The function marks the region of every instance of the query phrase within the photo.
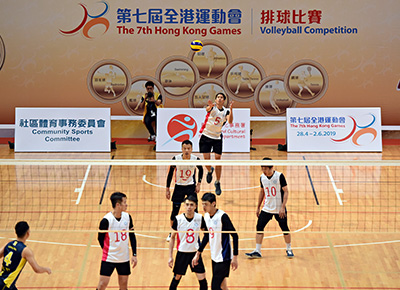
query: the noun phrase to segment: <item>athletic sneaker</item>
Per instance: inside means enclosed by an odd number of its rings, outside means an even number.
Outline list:
[[[262,256],[259,252],[255,251],[254,251],[250,253],[245,253],[246,256],[253,259],[256,258],[254,259],[262,258]]]
[[[286,250],[287,258],[292,259],[290,258],[294,258],[294,254],[293,254],[292,250]]]
[[[217,181],[214,183],[215,187],[215,191],[216,195],[219,195],[217,196],[221,195],[222,191],[221,188],[220,183],[221,182]]]
[[[211,167],[211,171],[207,173],[206,179],[207,183],[211,183],[212,179],[212,175],[214,171],[214,167]]]
[[[166,242],[170,242],[171,237],[171,233],[170,232],[167,238],[166,237]]]

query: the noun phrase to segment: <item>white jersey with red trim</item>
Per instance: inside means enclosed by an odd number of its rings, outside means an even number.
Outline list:
[[[196,165],[177,165],[175,169],[175,184],[178,185],[183,185],[183,186],[195,184],[195,179]],[[174,156],[173,160],[183,160],[183,156],[184,155],[181,154]],[[199,158],[191,153],[190,160],[199,160]]]
[[[280,177],[282,173],[275,170],[273,174],[269,179],[265,174],[261,173],[260,181],[263,188],[265,194],[265,198],[264,203],[262,210],[269,213],[278,214],[283,202],[283,197],[281,185],[280,181]]]
[[[211,259],[215,262],[222,262],[227,260],[231,260],[233,257],[233,249],[231,245],[230,237],[230,233],[221,233],[222,229],[222,216],[226,213],[219,208],[212,218],[209,213],[205,213],[204,218],[207,228],[209,232],[209,239],[211,255]]]
[[[230,112],[228,108],[222,107],[221,111],[215,105],[211,110],[211,111],[207,113],[202,129],[203,130],[199,132],[212,139],[221,139],[221,133],[222,127],[225,123]]]
[[[177,231],[188,231],[186,232],[177,233],[177,250],[181,252],[196,252],[198,249],[200,244],[199,233],[198,231],[200,231],[202,222],[202,215],[194,212],[194,218],[189,222],[183,212],[182,214],[176,216],[177,222]],[[189,233],[193,231],[197,231],[197,233]]]
[[[116,219],[112,212],[109,212],[103,217],[109,221],[109,226],[108,230],[113,231],[127,231],[125,232],[107,232],[104,241],[102,261],[117,263],[126,262],[130,260],[129,253],[129,229],[130,221],[129,214],[125,212],[122,212],[120,222]]]

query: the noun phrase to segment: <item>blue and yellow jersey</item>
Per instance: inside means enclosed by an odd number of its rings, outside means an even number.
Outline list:
[[[22,257],[22,252],[26,246],[25,244],[19,241],[15,240],[6,245],[4,249],[4,255],[1,272],[0,273],[0,281],[8,288],[13,287],[26,263],[26,259]]]

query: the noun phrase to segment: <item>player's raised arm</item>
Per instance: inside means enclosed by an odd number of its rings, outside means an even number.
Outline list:
[[[227,117],[228,123],[231,124],[232,124],[233,120],[233,103],[235,102],[231,101],[229,105],[229,115]]]
[[[207,103],[209,105],[206,107],[206,111],[209,112],[211,111],[215,104],[209,99]]]

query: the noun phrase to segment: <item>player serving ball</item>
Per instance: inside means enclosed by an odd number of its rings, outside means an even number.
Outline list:
[[[223,141],[222,128],[227,121],[230,125],[233,121],[233,113],[232,111],[233,101],[230,102],[229,109],[225,108],[223,105],[226,99],[225,93],[217,93],[215,97],[215,103],[208,99],[208,105],[206,108],[207,113],[202,127],[200,130],[201,135],[199,145],[200,153],[203,153],[204,160],[210,160],[211,152],[214,152],[216,160],[220,160],[222,155]],[[220,183],[221,173],[221,166],[216,166],[215,170],[216,172],[215,191],[216,195],[221,195],[222,192]],[[208,171],[206,179],[207,183],[211,183],[214,170],[213,166],[206,166]]]

